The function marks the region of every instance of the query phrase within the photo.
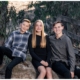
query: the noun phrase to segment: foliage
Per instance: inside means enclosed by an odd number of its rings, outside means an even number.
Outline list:
[[[9,18],[13,23],[15,26],[17,23],[17,17],[16,19],[17,16],[16,11],[14,6],[13,5],[10,9],[9,14]]]
[[[73,24],[73,22],[75,22],[77,25],[78,19],[79,21],[80,22],[79,18],[80,20],[80,1],[35,1],[37,2],[32,1],[31,4],[28,5],[28,8],[30,8],[34,7],[35,8],[34,11],[35,16],[33,20],[33,23],[36,19],[40,19],[43,20],[46,25],[47,23],[47,26],[45,26],[46,33],[47,32],[51,34],[51,26],[53,25],[50,25],[52,21],[53,23],[55,19],[59,17],[60,15],[65,16],[69,18],[71,19],[64,18],[69,22],[66,22],[64,19],[64,23],[66,27],[64,27],[68,29],[65,29],[77,35],[80,35],[80,30],[79,26],[80,28],[79,24],[78,26]],[[49,20],[50,19],[54,20],[53,21]],[[73,20],[73,21],[69,21],[67,20]]]
[[[14,6],[12,6],[9,10],[7,6],[8,6],[8,1],[0,1],[0,36],[4,38],[6,38],[10,32],[16,29],[16,25],[20,22],[21,22],[21,21],[24,17],[25,12],[24,11],[24,10],[19,11],[19,13],[16,13],[16,10]]]
[[[0,1],[0,36],[4,36],[5,38],[6,34],[6,26],[9,20],[7,7],[8,3],[7,1]]]
[[[25,11],[23,10],[19,11],[19,12],[17,16],[17,20],[19,21],[19,24],[24,18]]]
[[[78,0],[77,2],[73,1],[69,2],[71,1],[67,2],[69,1],[37,1],[34,3],[35,2],[31,2],[31,5],[30,3],[29,8],[34,7],[35,9],[34,14],[35,12],[36,17],[35,15],[34,21],[36,19],[42,19],[43,20],[47,18],[47,17],[54,18],[55,18],[55,16],[59,15],[68,16],[75,19],[80,19],[80,3]]]

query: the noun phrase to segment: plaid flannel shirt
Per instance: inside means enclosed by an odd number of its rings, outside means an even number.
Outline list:
[[[5,47],[8,47],[11,51],[12,49],[12,56],[17,57],[21,57],[23,60],[23,62],[26,58],[27,49],[28,45],[28,40],[30,33],[31,32],[26,31],[26,32],[22,34],[21,35],[20,30],[16,30],[12,32],[8,38],[5,43]]]

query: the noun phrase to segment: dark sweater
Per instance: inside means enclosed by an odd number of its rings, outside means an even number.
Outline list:
[[[29,42],[28,43],[29,47],[29,51],[31,55],[33,60],[36,60],[40,62],[40,61],[44,60],[48,62],[49,62],[51,55],[51,51],[50,53],[51,49],[50,51],[49,39],[47,35],[46,38],[46,47],[45,48],[41,48],[40,45],[41,40],[41,36],[37,35],[36,36],[36,47],[34,48],[32,48],[32,33],[29,37]]]

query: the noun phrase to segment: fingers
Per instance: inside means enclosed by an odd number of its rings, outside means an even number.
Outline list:
[[[48,62],[47,62],[43,60],[41,60],[43,61],[39,62],[45,66],[48,66]]]
[[[74,78],[74,72],[71,72],[71,77]]]

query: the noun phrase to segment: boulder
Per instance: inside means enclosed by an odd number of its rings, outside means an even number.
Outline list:
[[[17,65],[13,68],[12,74],[12,78],[21,79],[26,79],[24,78],[29,79],[34,79],[36,77],[36,73],[34,68],[30,61],[26,61],[23,63],[21,63]]]
[[[37,74],[35,69],[32,64],[31,61],[26,61],[23,63],[21,63],[17,65],[13,68],[12,75],[12,79],[16,79],[14,78],[19,79],[35,79]],[[57,74],[53,71],[52,70],[53,77],[54,79],[58,79],[59,78]]]

